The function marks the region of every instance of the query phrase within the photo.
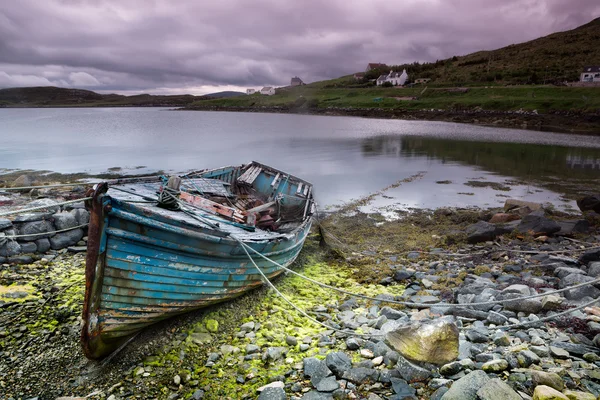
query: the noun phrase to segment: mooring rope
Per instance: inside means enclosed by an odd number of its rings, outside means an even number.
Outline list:
[[[245,248],[248,246],[239,239],[232,236],[232,238],[242,245],[242,248],[256,269],[261,275],[263,279],[282,299],[303,316],[312,322],[333,331],[347,335],[365,337],[369,338],[375,336],[381,336],[384,334],[363,334],[350,331],[346,331],[328,325],[321,322],[307,314],[306,312],[297,306],[290,300],[282,294],[268,278],[254,260]]]
[[[28,234],[23,234],[7,236],[0,236],[0,239],[13,239],[25,237],[40,236],[65,232],[85,227],[89,225],[89,223],[85,223],[77,226],[72,227],[59,230],[36,233]]]
[[[17,214],[26,213],[31,211],[35,211],[43,209],[47,209],[57,207],[64,205],[73,204],[92,199],[92,197],[86,197],[84,198],[56,203],[49,205],[45,205],[41,206],[22,209],[16,210],[7,211],[7,212],[0,213],[0,217]]]
[[[94,184],[92,183],[83,183],[79,182],[81,183],[62,184],[44,185],[38,186],[34,186],[12,187],[0,187],[0,191],[25,190],[34,189],[57,188],[62,187],[85,186],[89,186]]]

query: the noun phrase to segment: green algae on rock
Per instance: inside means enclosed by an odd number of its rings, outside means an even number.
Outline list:
[[[431,321],[416,322],[408,326],[402,326],[386,334],[386,341],[391,347],[410,360],[440,365],[448,363],[456,359],[459,353],[459,330],[455,323],[449,318],[441,318]]]

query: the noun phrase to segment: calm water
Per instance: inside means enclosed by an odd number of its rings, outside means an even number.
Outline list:
[[[507,197],[550,202],[563,208],[574,206],[574,202],[564,199],[565,192],[581,190],[582,185],[589,189],[600,176],[600,138],[492,128],[428,121],[409,121],[275,114],[172,111],[153,108],[119,108],[85,109],[0,109],[0,168],[99,173],[114,167],[122,167],[127,173],[163,170],[173,172],[235,164],[256,160],[289,172],[313,182],[320,205],[334,205],[378,191],[400,180],[421,173],[420,178],[387,191],[373,200],[372,206],[434,207],[443,206],[500,206]],[[469,181],[510,183],[509,191],[466,185]]]

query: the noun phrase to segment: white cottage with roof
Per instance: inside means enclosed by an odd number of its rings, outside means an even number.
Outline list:
[[[405,68],[402,73],[392,71],[387,75],[382,75],[377,79],[376,84],[379,86],[383,85],[385,82],[389,82],[395,86],[403,86],[408,79],[408,75]]]
[[[600,82],[600,66],[586,66],[588,67],[584,67],[583,71],[581,74],[580,81],[583,82]]]

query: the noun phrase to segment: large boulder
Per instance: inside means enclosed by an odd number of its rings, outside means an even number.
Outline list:
[[[419,321],[407,326],[402,326],[386,334],[385,339],[386,343],[392,348],[405,357],[413,361],[424,362],[438,365],[442,365],[454,360],[458,357],[459,341],[459,331],[453,319],[449,317],[445,317],[430,321]]]
[[[72,228],[78,225],[77,221],[75,216],[69,212],[60,212],[53,215],[54,221],[55,227],[56,225],[57,230],[60,230]]]
[[[548,386],[543,385],[539,385],[535,387],[533,395],[533,400],[570,400],[567,396],[556,390]]]
[[[49,212],[55,213],[59,211],[60,207],[57,203],[56,201],[46,198],[41,198],[43,199],[38,199],[31,202],[26,205],[26,208],[43,207],[45,207],[44,208],[40,210],[45,210]]]
[[[36,221],[24,223],[20,226],[18,231],[20,235],[26,235],[22,237],[21,236],[20,240],[31,241],[43,238],[53,237],[54,233],[52,233],[55,229],[53,225],[50,221],[44,220]]]
[[[0,256],[4,257],[8,257],[16,255],[20,253],[21,252],[21,248],[20,244],[14,241],[10,240],[1,245],[0,246]]]
[[[0,218],[0,230],[12,227],[12,223],[10,220],[2,218]]]
[[[83,238],[83,230],[80,228],[61,233],[56,234],[54,237],[50,238],[50,243],[52,249],[56,250],[68,247],[73,245]]]
[[[505,382],[498,378],[495,378],[490,380],[486,383],[477,391],[477,395],[479,400],[522,400],[521,396]]]
[[[531,234],[535,236],[544,235],[550,235],[557,232],[561,230],[560,225],[553,221],[545,217],[543,211],[539,210],[532,213],[526,216],[522,219],[520,224],[516,228],[517,232],[522,233],[526,233]]]
[[[496,213],[489,221],[489,223],[495,224],[496,223],[505,223],[513,221],[520,219],[520,216],[514,214],[502,213]]]
[[[567,290],[564,294],[565,297],[570,300],[580,300],[586,297],[597,298],[600,294],[600,290],[592,285],[589,285]],[[559,284],[559,288],[561,289],[582,283],[589,282],[596,279],[586,275],[578,273],[573,273],[566,276],[560,280]]]
[[[577,233],[588,233],[590,229],[590,224],[587,220],[583,219],[582,220],[562,221],[556,221],[561,228],[556,234],[560,236],[569,236],[573,235]]]
[[[541,205],[543,204],[533,202],[525,201],[517,199],[508,199],[505,201],[504,210],[505,212],[511,210],[518,208],[524,207],[528,207],[530,210],[534,211],[541,210],[543,206]]]
[[[581,211],[584,212],[589,211],[593,211],[600,214],[600,194],[596,195],[587,196],[577,200],[577,204]]]
[[[476,370],[461,378],[453,384],[447,392],[442,396],[441,400],[477,400],[478,397],[477,392],[491,380],[483,370]]]
[[[496,225],[483,221],[479,221],[476,223],[471,225],[466,228],[467,238],[468,243],[477,243],[487,241],[491,241],[495,239],[497,235],[496,232]]]

